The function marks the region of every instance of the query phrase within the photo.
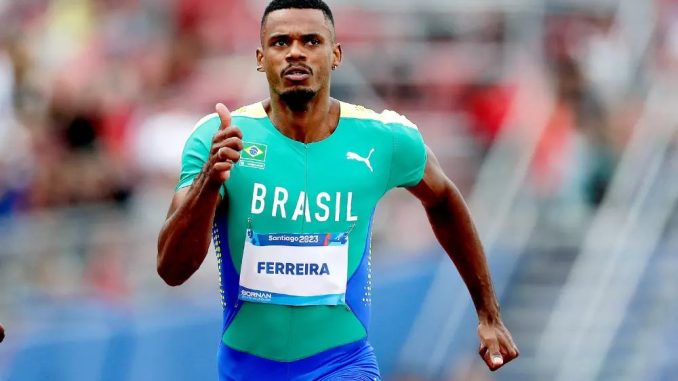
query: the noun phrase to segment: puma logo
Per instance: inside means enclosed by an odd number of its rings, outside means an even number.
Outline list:
[[[374,148],[372,148],[367,156],[368,157],[362,157],[359,155],[353,152],[347,152],[346,157],[349,160],[354,160],[359,161],[365,163],[365,164],[372,173],[373,169],[370,162],[370,158],[373,152],[374,152]]]

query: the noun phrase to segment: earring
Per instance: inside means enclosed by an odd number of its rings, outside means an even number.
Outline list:
[[[257,66],[256,70],[259,72],[264,72],[264,68],[261,66]]]
[[[331,69],[334,70],[336,70],[338,66],[339,65],[332,65]]]

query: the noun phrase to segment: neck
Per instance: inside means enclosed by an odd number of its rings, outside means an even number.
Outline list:
[[[304,111],[295,111],[289,108],[287,104],[281,100],[277,94],[271,93],[271,98],[263,102],[264,108],[274,126],[283,134],[291,139],[306,143],[310,143],[322,140],[332,134],[336,128],[338,123],[340,110],[339,102],[337,100],[330,98],[326,92],[320,91],[309,103]]]

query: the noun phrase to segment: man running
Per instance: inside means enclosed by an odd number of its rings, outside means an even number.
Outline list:
[[[171,286],[181,285],[201,266],[213,238],[218,257],[223,309],[223,328],[219,354],[220,380],[380,380],[374,351],[367,341],[371,298],[370,243],[373,212],[379,199],[391,188],[404,187],[421,200],[437,238],[458,269],[471,294],[479,319],[480,354],[492,371],[518,356],[517,347],[503,324],[483,251],[468,211],[460,193],[442,171],[433,153],[426,147],[416,126],[404,117],[390,111],[379,113],[330,98],[331,72],[341,64],[342,48],[335,40],[334,20],[329,7],[320,0],[273,0],[265,10],[261,24],[261,46],[257,51],[257,69],[268,76],[270,99],[231,112],[222,104],[197,124],[184,149],[181,176],[158,242],[158,273]]]

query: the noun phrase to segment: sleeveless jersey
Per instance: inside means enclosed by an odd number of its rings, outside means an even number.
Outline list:
[[[244,107],[232,113],[232,124],[242,129],[244,146],[241,156],[221,190],[225,205],[216,211],[213,238],[218,258],[223,312],[222,348],[219,352],[221,376],[242,373],[244,379],[256,379],[241,370],[276,369],[272,364],[323,363],[323,357],[335,358],[338,351],[351,350],[355,353],[365,350],[370,315],[371,293],[370,248],[372,218],[377,202],[390,188],[414,186],[422,179],[426,162],[425,146],[417,127],[403,116],[391,111],[378,113],[360,106],[341,102],[340,117],[336,130],[324,140],[307,144],[287,138],[270,121],[261,103]],[[335,305],[292,305],[260,303],[242,300],[244,290],[238,286],[247,235],[251,231],[262,233],[327,234],[345,232],[348,238],[345,297]],[[181,174],[177,189],[190,186],[208,159],[212,139],[221,124],[216,112],[199,121],[184,148]],[[317,265],[314,272],[307,267],[291,267],[293,274],[318,275],[321,270]],[[260,262],[259,272],[270,270],[271,275],[279,269]],[[291,265],[276,264],[283,273]],[[279,379],[295,379],[289,373]]]

